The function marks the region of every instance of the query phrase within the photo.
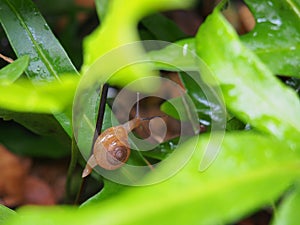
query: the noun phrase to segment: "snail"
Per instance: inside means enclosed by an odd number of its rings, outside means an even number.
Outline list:
[[[142,122],[146,120],[150,120],[156,117],[161,117],[159,116],[155,116],[148,118],[140,118],[139,113],[139,96],[137,95],[136,115],[135,118],[121,125],[111,127],[107,129],[99,135],[94,144],[93,153],[88,160],[85,168],[82,174],[83,178],[89,175],[92,171],[92,169],[98,165],[103,168],[107,170],[113,170],[117,169],[121,167],[125,164],[128,159],[130,155],[130,146],[128,140],[128,133],[134,129],[141,125]]]

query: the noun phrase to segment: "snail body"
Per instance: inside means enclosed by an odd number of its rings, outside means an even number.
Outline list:
[[[130,153],[130,148],[128,140],[128,133],[132,131],[132,130],[140,125],[142,120],[138,117],[137,117],[121,125],[113,127],[107,129],[98,136],[94,145],[93,149],[93,153],[89,159],[83,172],[81,177],[86,177],[91,173],[93,168],[98,165],[103,168],[107,170],[114,170],[119,168],[124,165],[124,163],[128,160]]]

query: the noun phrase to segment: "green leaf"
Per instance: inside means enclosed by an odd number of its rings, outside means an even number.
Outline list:
[[[117,196],[81,209],[57,207],[49,208],[26,207],[18,211],[22,219],[11,220],[7,225],[26,224],[43,224],[46,218],[47,223],[60,224],[116,224],[120,225],[131,224],[210,224],[231,223],[276,200],[299,175],[300,161],[298,155],[283,142],[279,140],[249,132],[242,132],[236,133],[232,132],[224,137],[220,153],[212,165],[205,172],[199,172],[199,162],[210,140],[210,136],[202,136],[198,143],[194,138],[180,147],[180,152],[196,146],[197,151],[185,167],[178,173],[171,178],[158,184],[145,187],[133,188]],[[151,175],[155,177],[166,171],[171,164],[165,163]],[[147,178],[151,180],[151,176]]]
[[[300,95],[300,79],[298,78],[290,77],[292,78],[287,79],[285,82],[286,84],[292,88],[297,92],[298,96]]]
[[[15,211],[12,210],[0,204],[0,225],[5,225],[9,218],[14,217],[12,216],[16,216],[16,215]]]
[[[300,71],[299,63],[300,59],[300,48],[299,44],[300,36],[300,29],[299,25],[300,19],[300,2],[296,1],[284,0],[280,1],[276,0],[265,1],[253,0],[244,0],[254,15],[256,22],[255,28],[247,34],[242,36],[241,39],[246,46],[255,52],[264,63],[271,69],[274,74],[294,76],[299,77]],[[176,65],[185,58],[181,56],[179,52],[174,49],[166,48],[166,49],[152,53],[151,52],[151,57],[158,59],[162,57],[167,57],[172,65]],[[181,40],[178,44],[182,46],[186,45],[193,49],[194,49],[194,38]],[[194,60],[185,60],[181,63],[188,69],[193,69],[194,64]],[[168,69],[168,67],[164,67],[161,69]]]
[[[1,85],[0,106],[1,108],[20,112],[43,113],[56,113],[64,111],[66,108],[70,107],[73,100],[73,96],[77,86],[78,80],[73,77],[67,77],[61,78],[61,82],[54,81],[47,83],[38,83],[33,86],[31,82],[27,80],[22,80],[18,82],[7,85]]]
[[[51,31],[48,25],[36,7],[30,0],[15,0],[17,1],[0,0],[0,21],[17,56],[20,57],[24,55],[29,55],[30,59],[29,65],[26,71],[27,76],[34,82],[60,80],[60,75],[67,73],[76,74],[77,72],[74,66],[73,66],[66,53]],[[54,115],[68,134],[72,136],[71,119],[67,109],[67,112]],[[35,126],[32,124],[28,126]]]
[[[234,117],[231,118],[227,121],[226,128],[227,131],[242,130],[244,130],[246,126],[245,124],[236,118]]]
[[[189,120],[188,115],[191,114],[189,109],[193,106],[195,107],[196,111],[198,117],[197,118],[200,124],[204,125],[207,127],[211,126],[212,120],[219,121],[223,120],[224,114],[225,113],[221,113],[220,106],[215,102],[209,101],[207,97],[205,92],[200,88],[204,88],[200,84],[204,83],[200,81],[200,77],[198,73],[191,73],[187,74],[183,72],[179,72],[180,78],[183,85],[187,93],[181,97],[175,98],[169,100],[164,102],[161,106],[161,110],[175,118],[184,121]]]
[[[300,206],[300,196],[299,187],[298,187],[286,196],[285,197],[280,205],[272,223],[272,225],[290,225],[297,224],[300,220],[299,210]]]
[[[252,31],[241,37],[241,39],[246,46],[256,53],[259,57],[271,70],[274,74],[294,76],[299,77],[300,71],[299,63],[300,59],[300,48],[299,44],[300,36],[300,29],[299,25],[300,19],[300,2],[296,1],[284,0],[280,1],[276,0],[265,1],[253,0],[244,0],[254,15],[256,22],[256,26]],[[181,65],[188,69],[192,70],[195,65],[194,60],[182,56],[178,49],[167,48],[163,50],[152,52],[150,56],[154,59],[167,58],[170,62],[171,65]],[[176,43],[182,46],[188,46],[188,48],[194,49],[194,39],[189,37]],[[160,69],[174,70],[175,69],[165,64],[164,66],[157,64]]]
[[[98,203],[113,196],[120,195],[122,192],[131,189],[129,188],[131,187],[120,184],[111,181],[104,178],[103,177],[104,185],[104,186],[102,190],[98,193],[86,201],[81,205],[81,207],[85,207],[94,204]],[[153,159],[163,160],[173,153],[172,152],[177,148],[178,139],[174,139],[176,140],[170,140],[159,145],[154,149],[150,151],[144,151],[143,150],[142,155]],[[131,155],[127,163],[137,165],[145,165],[145,162],[141,160],[141,156],[134,152],[136,152],[137,151],[132,151]],[[132,155],[135,154],[134,156]]]
[[[184,109],[183,100],[182,102],[182,97],[178,97],[165,101],[160,107],[160,109],[165,113],[174,118],[178,120],[186,121],[188,118],[185,110]],[[181,117],[180,119],[180,115],[183,115],[182,119]],[[181,111],[179,113],[177,110],[177,109]]]
[[[108,0],[97,0],[95,1],[97,13],[99,18],[100,18],[100,22],[103,22],[104,19],[108,10],[109,2]]]
[[[215,110],[218,111],[216,108],[220,107],[219,106],[214,104],[214,103],[209,101],[204,90],[200,89],[204,87],[198,85],[201,84],[200,77],[201,75],[204,76],[204,70],[202,74],[195,73],[191,73],[187,74],[182,72],[179,73],[180,77],[181,80],[185,88],[187,93],[193,102],[196,107],[197,112],[199,120],[199,123],[201,123],[207,126],[211,124],[211,118],[209,118],[213,115],[215,117],[212,112],[212,108],[215,108]],[[215,120],[219,120],[221,118],[214,118]]]
[[[191,108],[193,108],[193,104],[194,104],[187,94],[185,94],[180,97],[174,98],[166,101],[160,106],[161,110],[174,118],[178,120],[185,121],[189,121],[191,120],[190,116],[193,115]],[[201,108],[196,108],[198,115],[199,113],[202,115],[204,110],[202,106]],[[203,116],[202,119],[198,119],[201,121],[203,120]],[[198,106],[200,105],[196,105],[196,107]]]
[[[219,12],[216,11],[208,17],[206,21],[201,27],[197,35],[197,53],[207,64],[215,75],[220,84],[224,97],[226,105],[235,116],[244,122],[250,124],[260,130],[274,135],[282,140],[287,140],[299,143],[300,121],[297,116],[300,112],[300,106],[298,97],[294,91],[280,82],[252,51],[245,47],[240,41],[235,31]]]
[[[159,50],[154,50],[147,53],[147,57],[154,62],[154,64],[157,69],[171,71],[198,71],[198,69],[195,58],[196,57],[195,48],[195,38],[188,38],[176,42],[172,45],[171,45]]]
[[[169,140],[160,144],[154,149],[150,151],[144,151],[142,154],[147,157],[149,157],[154,159],[163,160],[165,159],[175,151],[178,146],[178,138],[174,138],[176,139]]]
[[[267,64],[273,73],[281,75],[300,76],[300,69],[299,65],[300,57],[300,47],[299,43],[300,39],[300,1],[282,0],[281,1],[275,0],[262,1],[256,0],[244,0],[254,15],[256,22],[255,28],[249,33],[243,36],[242,39],[246,45],[256,53],[263,62]]]
[[[66,139],[59,139],[53,135],[49,136],[49,134],[42,136],[33,133],[16,123],[10,122],[6,122],[0,119],[0,142],[4,145],[11,151],[19,155],[37,157],[60,158],[70,154],[69,144],[70,145],[69,141]]]
[[[89,88],[78,91],[74,101],[73,126],[74,132],[74,136],[76,139],[77,145],[85,159],[87,160],[91,153],[92,149],[94,134],[96,127],[98,112],[100,101],[100,94],[93,89],[89,87]],[[116,118],[114,117],[109,105],[106,104],[102,127],[102,131],[112,126],[112,123],[116,121]],[[83,92],[85,94],[79,94]],[[102,86],[100,89],[102,90]]]
[[[104,183],[104,187],[102,188],[100,192],[93,196],[83,203],[80,207],[88,207],[96,204],[106,199],[108,199],[112,196],[120,195],[122,192],[128,189],[130,189],[130,187],[113,182],[106,179],[103,179]]]
[[[83,72],[87,71],[94,76],[97,76],[97,80],[102,79],[102,82],[108,82],[113,85],[123,86],[137,79],[149,76],[158,75],[152,70],[152,66],[148,64],[133,63],[139,60],[145,60],[146,58],[144,50],[141,44],[137,42],[139,39],[136,26],[143,17],[159,10],[166,10],[180,8],[184,8],[190,5],[192,1],[168,0],[158,0],[152,1],[146,0],[125,2],[121,0],[111,1],[108,8],[109,10],[105,19],[101,25],[89,36],[84,40],[84,59]],[[150,84],[148,81],[147,85],[140,83],[137,88],[141,90],[152,90],[155,84]],[[102,56],[106,56],[98,61],[97,60]],[[128,44],[136,42],[132,45],[126,45]],[[114,64],[111,63],[113,59]]]
[[[29,57],[27,56],[23,56],[16,60],[12,63],[6,66],[0,70],[0,85],[8,85],[14,82],[20,77],[27,67],[29,62]]]
[[[178,120],[185,121],[189,121],[189,107],[192,103],[185,100],[185,101],[182,99],[190,99],[183,96],[181,97],[174,98],[164,102],[161,106],[160,109],[167,114],[172,117]],[[198,116],[199,122],[208,126],[211,124],[210,119],[208,115],[209,115],[210,109],[208,105],[204,105],[203,102],[198,101],[197,97],[200,97],[196,95],[195,98],[191,98],[190,102],[192,100],[193,100],[193,104],[195,104]],[[196,92],[201,94],[201,91]],[[205,101],[208,103],[206,99]]]
[[[42,139],[48,139],[54,142],[52,144],[56,143],[60,144],[64,148],[63,152],[59,152],[61,155],[66,153],[66,149],[71,149],[71,140],[67,134],[62,128],[58,122],[53,116],[49,114],[25,113],[18,113],[0,109],[0,113],[1,117],[5,120],[13,120],[18,123],[25,127],[33,133],[37,135],[37,139],[41,136],[46,136]],[[23,137],[20,137],[15,135],[9,139],[13,138],[15,142],[15,145],[23,143],[18,139]],[[45,148],[39,149],[41,152],[38,153],[41,155],[43,150],[47,147],[43,147]],[[22,155],[21,150],[26,151],[22,148],[18,150]],[[45,154],[51,154],[49,151]],[[26,149],[26,145],[24,142],[24,146]],[[8,144],[10,142],[4,142]],[[16,151],[17,149],[13,147]],[[58,148],[58,150],[62,148]]]
[[[159,13],[156,13],[156,14],[148,16],[141,21],[141,24],[158,40],[173,42],[182,38],[186,37],[186,34],[179,28],[175,22],[169,19],[165,16]]]
[[[16,1],[0,0],[0,21],[17,56],[28,55],[30,56],[30,62],[26,72],[29,78],[30,78],[34,81],[48,81],[56,79],[59,79],[60,74],[67,73],[76,73],[76,70],[69,59],[66,53],[53,34],[43,17],[33,3],[29,0],[16,0]]]

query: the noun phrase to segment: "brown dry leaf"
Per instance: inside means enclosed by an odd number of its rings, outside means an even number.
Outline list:
[[[59,176],[63,169],[65,169],[60,166],[41,165],[37,170],[43,175],[40,177],[36,175],[36,170],[30,171],[31,164],[32,164],[30,159],[17,156],[7,150],[4,146],[0,145],[0,204],[3,204],[9,207],[14,207],[22,205],[53,205],[61,199],[64,193],[64,184],[65,179],[61,179],[61,177],[65,178],[65,176]],[[54,192],[59,188],[59,193]],[[46,178],[51,179],[51,182]],[[35,166],[33,169],[37,169]]]
[[[58,160],[44,160],[34,161],[33,166],[30,174],[41,179],[51,188],[54,194],[55,199],[56,203],[62,201],[65,195],[65,188],[66,176],[68,168],[68,159],[62,159]]]
[[[46,182],[39,178],[34,176],[30,176],[26,179],[25,183],[25,187],[24,200],[23,204],[30,205],[53,205],[56,203],[55,198],[53,191]]]
[[[7,150],[4,146],[0,145],[0,202],[5,205],[11,207],[20,205],[23,201],[24,197],[24,190],[25,183],[31,162],[29,159],[19,157],[13,154]]]
[[[83,7],[91,8],[95,6],[94,0],[75,0],[76,5]]]
[[[245,32],[249,32],[254,28],[256,23],[254,18],[251,12],[247,6],[245,5],[240,5],[239,8],[238,12],[242,25],[244,26]]]

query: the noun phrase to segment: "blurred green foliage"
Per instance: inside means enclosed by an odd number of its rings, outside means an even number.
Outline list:
[[[194,71],[199,65],[193,60],[199,56],[212,72],[200,76],[213,75],[220,86],[226,106],[230,113],[228,122],[230,130],[224,137],[218,157],[207,170],[199,172],[199,164],[210,141],[210,133],[193,138],[177,147],[179,152],[195,148],[195,153],[184,168],[164,182],[146,187],[128,187],[104,180],[104,188],[80,208],[73,206],[38,207],[25,207],[17,210],[18,217],[10,209],[0,206],[0,224],[204,224],[218,224],[233,223],[265,206],[273,205],[278,199],[282,198],[272,224],[293,224],[298,221],[299,201],[299,192],[297,184],[300,164],[299,141],[300,124],[297,116],[300,112],[297,81],[292,77],[286,81],[290,88],[274,75],[299,76],[299,21],[300,1],[272,0],[263,2],[256,0],[244,1],[254,14],[257,24],[253,31],[241,38],[221,14],[218,6],[200,27],[196,37],[177,41],[185,36],[176,25],[160,14],[152,15],[158,11],[189,7],[192,2],[175,0],[149,0],[125,2],[116,0],[112,2],[97,0],[96,5],[100,24],[92,34],[85,39],[84,44],[82,74],[92,67],[101,71],[97,64],[97,59],[114,48],[139,40],[139,34],[146,39],[150,37],[170,41],[190,50],[193,54],[186,55],[171,46],[160,50],[148,53],[139,45],[129,54],[135,57],[142,55],[154,60],[164,59],[174,65],[180,64],[189,71]],[[72,132],[71,114],[73,97],[78,83],[78,73],[64,49],[74,49],[68,52],[78,68],[82,60],[75,55],[82,50],[72,47],[76,41],[63,48],[54,35],[42,15],[47,12],[62,13],[66,3],[62,1],[56,1],[45,6],[42,14],[30,0],[0,0],[0,22],[18,58],[14,63],[0,70],[0,117],[6,120],[12,119],[25,127],[2,121],[0,132],[1,141],[19,153],[39,157],[60,157],[68,154]],[[122,86],[130,82],[153,73],[153,68],[174,71],[178,70],[170,65],[156,63],[151,66],[140,66],[136,69],[128,69],[125,76],[121,72],[109,81],[113,84]],[[184,87],[199,111],[202,119],[209,121],[213,120],[203,92],[197,89],[189,79],[181,74]],[[166,158],[174,146],[170,140],[152,152],[148,153],[148,157],[161,161]],[[150,180],[172,168],[172,161],[164,163],[145,179]],[[68,30],[62,39],[69,41],[79,25],[69,21]],[[175,117],[180,113],[166,103],[161,108],[168,114]],[[70,18],[83,9],[78,9],[69,1]],[[18,135],[23,144],[22,151],[13,141]],[[171,99],[168,103],[183,104],[177,99]],[[126,62],[127,58],[121,55],[117,60]],[[245,123],[251,127],[251,131],[244,131]],[[48,145],[43,152],[39,151],[41,145]],[[95,116],[95,108],[90,113]],[[141,30],[137,30],[139,22]],[[58,150],[50,153],[53,148]]]

